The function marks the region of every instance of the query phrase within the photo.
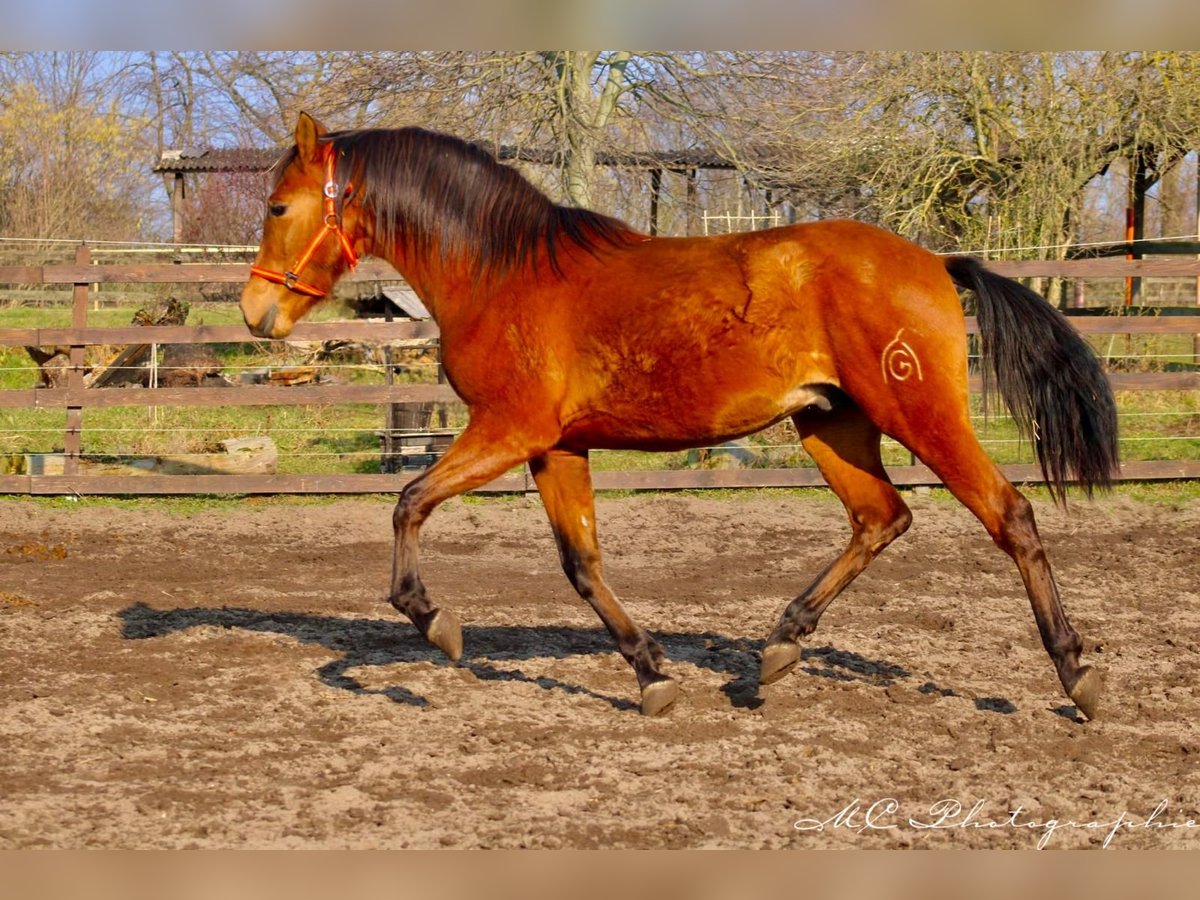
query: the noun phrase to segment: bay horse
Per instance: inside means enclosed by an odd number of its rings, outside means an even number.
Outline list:
[[[260,249],[239,304],[253,335],[280,340],[365,253],[386,259],[406,278],[439,325],[446,377],[469,410],[469,424],[439,461],[404,487],[395,510],[390,603],[453,661],[462,655],[461,625],[454,613],[431,602],[418,570],[418,531],[437,505],[527,463],[547,511],[565,573],[580,596],[594,608],[638,678],[643,714],[659,714],[674,704],[678,685],[663,669],[663,649],[623,608],[603,578],[588,454],[592,448],[675,450],[735,439],[790,416],[805,448],[848,511],[852,533],[848,546],[783,612],[761,653],[760,684],[773,683],[798,664],[800,638],[812,633],[824,609],[878,554],[909,527],[912,515],[880,462],[881,434],[891,435],[928,466],[1014,560],[1026,587],[1039,631],[1065,692],[1087,719],[1095,717],[1102,678],[1081,660],[1082,642],[1063,609],[1030,506],[981,448],[970,424],[962,287],[976,296],[987,390],[996,390],[1035,449],[1054,498],[1063,501],[1068,479],[1091,491],[1109,486],[1118,466],[1115,403],[1098,359],[1062,316],[1037,294],[966,256],[938,256],[888,232],[854,221],[824,221],[714,237],[651,237],[597,212],[555,204],[517,172],[474,144],[415,127],[328,132],[307,114],[299,115],[293,146],[276,165]]]

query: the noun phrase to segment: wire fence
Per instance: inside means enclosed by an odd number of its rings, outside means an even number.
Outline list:
[[[466,421],[465,409],[438,379],[436,329],[421,322],[322,322],[298,327],[298,344],[282,351],[251,339],[240,324],[170,328],[88,327],[98,290],[130,284],[150,290],[196,290],[201,283],[238,284],[245,276],[242,263],[150,263],[93,265],[90,247],[86,263],[58,264],[0,268],[0,283],[39,283],[71,299],[54,313],[69,313],[70,326],[0,329],[5,349],[0,360],[0,456],[25,457],[26,471],[0,474],[0,492],[49,493],[169,493],[396,490],[405,477],[384,477],[394,467],[415,473],[435,459]],[[1107,360],[1118,394],[1127,477],[1200,477],[1200,383],[1192,342],[1200,320],[1103,317],[1074,320]],[[793,430],[785,423],[748,440],[653,456],[625,451],[596,451],[593,458],[600,486],[641,488],[789,486],[821,483]],[[179,454],[214,457],[214,446],[231,438],[270,437],[277,444],[279,461],[272,473],[231,474],[212,469],[206,475],[126,476],[111,474],[118,463]],[[152,349],[148,388],[85,388],[89,346],[110,343],[119,349],[144,335]],[[972,414],[984,446],[1018,479],[1036,478],[1032,450],[1006,417]],[[162,361],[166,346],[185,343],[214,344],[220,361],[216,374],[233,382],[226,387],[162,387],[162,380],[195,367]],[[66,386],[34,388],[45,369],[19,359],[22,344],[38,345],[49,338],[66,349],[61,370]],[[883,444],[886,461],[898,485],[936,481],[903,447],[887,438]],[[289,387],[241,384],[246,373],[287,373],[307,366],[317,384]],[[28,457],[62,457],[61,474],[30,474]],[[1096,277],[1081,259],[1073,277],[1128,278],[1109,265]],[[529,490],[529,477],[516,473],[500,481],[502,489]],[[346,341],[356,359],[333,354]],[[108,465],[104,475],[88,474],[92,463]],[[137,248],[115,247],[113,253],[132,255]],[[1193,264],[1187,279],[1200,277],[1200,264]],[[179,247],[144,248],[169,255]],[[142,366],[111,367],[136,374]]]

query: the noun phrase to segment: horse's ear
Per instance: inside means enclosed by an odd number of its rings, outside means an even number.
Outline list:
[[[318,139],[327,131],[319,122],[306,112],[300,112],[295,131],[295,140],[300,158],[307,161],[318,159]]]

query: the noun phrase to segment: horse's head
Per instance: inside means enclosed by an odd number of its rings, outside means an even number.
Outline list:
[[[260,249],[239,303],[246,323],[253,335],[280,340],[291,332],[293,326],[330,292],[335,282],[358,261],[356,246],[363,243],[361,204],[354,199],[352,185],[336,180],[337,152],[332,141],[322,140],[325,130],[307,113],[301,113],[296,127],[294,151],[284,157],[268,202]]]

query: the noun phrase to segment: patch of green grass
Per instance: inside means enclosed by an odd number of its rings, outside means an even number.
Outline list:
[[[352,495],[232,495],[115,497],[99,496],[67,497],[39,497],[13,496],[0,499],[4,503],[27,503],[51,509],[105,508],[135,510],[149,509],[183,517],[206,511],[241,512],[248,508],[325,506],[349,499],[391,507],[396,502],[396,493]],[[808,504],[839,505],[837,497],[828,488],[764,488],[746,489],[687,490],[670,492],[669,496],[699,497],[726,503],[747,503],[766,499]],[[1200,500],[1200,481],[1125,483],[1116,486],[1111,496],[1174,508]],[[449,501],[473,505],[493,506],[537,502],[536,498],[515,494],[471,494]],[[921,501],[956,506],[959,502],[944,488],[921,489]],[[667,496],[667,492],[646,492],[615,490],[597,492],[606,501],[619,501],[656,495]],[[1034,500],[1050,504],[1051,498],[1044,488],[1032,485],[1021,487],[1022,493]],[[1087,502],[1082,493],[1073,490],[1068,497],[1071,507]],[[1105,495],[1099,495],[1098,502],[1104,502]]]
[[[1128,482],[1117,485],[1113,491],[1113,495],[1127,497],[1137,501],[1172,506],[1200,500],[1200,480],[1173,480],[1171,481],[1143,482]]]
[[[279,448],[279,472],[294,474],[343,474],[379,472],[385,406],[349,403],[340,406],[188,407],[85,409],[83,444],[86,455],[129,458],[215,451],[225,438],[268,435]],[[1117,401],[1121,419],[1121,453],[1124,461],[1200,459],[1200,391],[1168,392],[1118,392]],[[62,451],[66,417],[62,409],[0,409],[0,455]],[[313,364],[307,351],[286,344],[249,341],[212,345],[229,379],[234,381],[247,369]],[[1185,365],[1190,358],[1190,335],[1135,335],[1127,348],[1123,336],[1113,341],[1104,335],[1100,352],[1128,353],[1128,365],[1168,367]],[[1032,447],[1020,439],[1011,420],[1002,414],[983,419],[979,398],[973,398],[973,423],[988,454],[1000,464],[1035,462]],[[595,451],[591,458],[594,471],[665,470],[722,464],[715,455],[703,460],[686,452]],[[801,447],[791,422],[783,422],[747,439],[746,444],[758,454],[757,467],[810,467],[814,464]],[[64,326],[70,323],[69,304],[43,307],[11,306],[0,308],[0,327],[14,328]],[[22,347],[0,347],[0,389],[29,389],[37,383],[37,370]],[[343,382],[379,384],[384,380],[383,366],[333,359],[319,366],[319,373]],[[241,322],[236,303],[192,302],[190,323],[216,324]],[[105,306],[89,311],[89,324],[104,326],[128,324],[137,305]],[[885,465],[904,466],[914,462],[908,450],[887,438],[882,449]],[[434,368],[417,367],[400,376],[403,381],[429,383],[436,379]],[[449,428],[461,428],[466,422],[465,407],[453,403],[449,408]],[[320,306],[317,318],[336,318],[346,314],[337,304]]]
[[[374,494],[360,495],[281,495],[179,495],[126,497],[104,496],[16,496],[2,498],[4,503],[27,503],[50,509],[68,509],[91,508],[122,509],[133,511],[149,509],[183,517],[210,510],[231,512],[260,507],[299,507],[326,506],[350,498],[361,501],[376,501],[390,505],[395,503],[395,496]]]
[[[269,435],[278,446],[280,474],[324,473],[370,473],[380,471],[380,432],[385,422],[385,406],[377,404],[294,406],[162,407],[151,409],[135,407],[84,409],[83,452],[87,456],[133,458],[218,451],[221,439]],[[382,384],[386,378],[382,366],[336,358],[316,363],[307,348],[287,344],[250,341],[211,345],[228,380],[236,382],[245,370],[317,364],[318,376],[346,383]],[[62,409],[0,409],[0,455],[61,452],[64,446],[65,414]],[[31,389],[39,383],[37,368],[23,347],[0,347],[0,389]],[[0,327],[25,328],[70,325],[70,309],[11,307],[0,309]],[[235,304],[193,304],[189,323],[221,324],[238,323],[242,320]],[[129,324],[133,308],[90,310],[88,323],[104,327]],[[398,374],[397,380],[411,383],[436,381],[436,370],[424,365]],[[465,424],[465,411],[452,409],[450,428]],[[336,305],[331,305],[322,317],[345,315]],[[114,352],[92,351],[92,360],[110,357]]]

